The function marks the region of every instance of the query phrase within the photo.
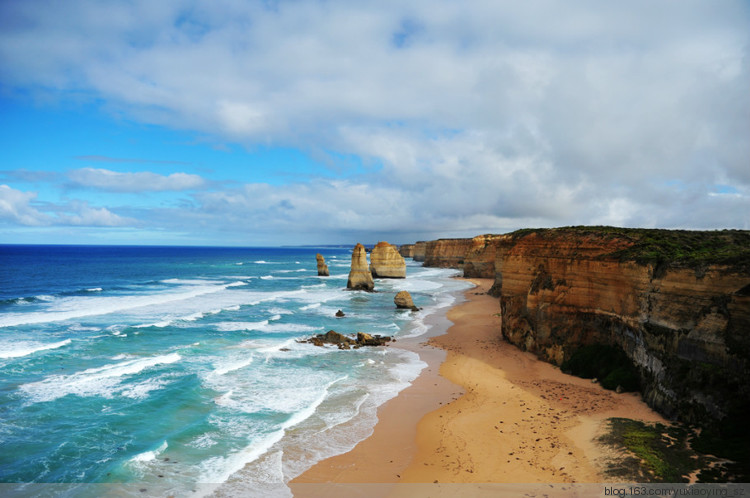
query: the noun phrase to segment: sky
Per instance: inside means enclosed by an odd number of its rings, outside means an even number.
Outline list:
[[[469,237],[530,227],[597,225],[691,229],[750,229],[750,2],[743,0],[524,1],[424,0],[157,1],[0,0],[0,243],[217,245],[254,246],[374,243],[383,240],[398,244],[444,237]]]

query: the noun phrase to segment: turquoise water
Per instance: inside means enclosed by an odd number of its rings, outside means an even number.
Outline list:
[[[404,338],[426,332],[425,317],[449,306],[466,283],[451,278],[455,271],[425,268],[408,261],[406,280],[376,280],[376,293],[345,291],[351,255],[348,249],[0,246],[0,482],[97,483],[153,483],[176,492],[189,490],[198,483],[220,484],[230,492],[234,483],[253,484],[257,490],[270,483],[285,483],[318,460],[349,449],[373,430],[376,408],[410,383],[424,366],[415,353],[393,347],[343,351],[296,342],[331,329],[344,333],[366,332]],[[421,312],[394,310],[393,297],[398,290],[409,290]],[[325,255],[332,276],[317,277],[315,252]],[[334,318],[339,308],[347,317]]]

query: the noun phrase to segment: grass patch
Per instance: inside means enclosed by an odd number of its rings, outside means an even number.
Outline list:
[[[710,468],[715,460],[698,453],[690,448],[691,431],[680,425],[666,426],[662,424],[649,424],[639,421],[623,418],[610,418],[609,423],[609,432],[600,437],[600,441],[617,449],[624,450],[627,456],[621,461],[611,463],[606,473],[610,476],[640,482],[688,482],[688,476],[699,469]]]
[[[628,247],[605,256],[614,257],[622,261],[635,261],[641,264],[652,264],[656,267],[678,266],[699,269],[708,265],[716,264],[742,268],[750,268],[750,230],[727,230],[703,231],[626,228],[603,226],[576,226],[550,229],[522,229],[511,234],[515,241],[532,233],[546,239],[550,239],[567,234],[578,236],[595,236],[606,240],[623,239],[630,243]]]
[[[561,367],[561,371],[585,378],[597,378],[602,386],[607,389],[614,390],[619,386],[624,392],[640,391],[640,382],[637,370],[625,353],[617,347],[601,344],[594,344],[581,347],[574,352],[568,360],[564,361]]]

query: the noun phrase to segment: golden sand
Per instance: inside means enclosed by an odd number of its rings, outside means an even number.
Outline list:
[[[556,367],[518,349],[500,338],[499,300],[486,294],[493,281],[486,279],[471,279],[478,286],[466,292],[466,302],[452,308],[446,316],[453,324],[446,333],[415,347],[429,366],[412,385],[381,407],[373,435],[360,443],[350,452],[321,461],[291,483],[295,495],[306,495],[304,483],[539,483],[606,482],[602,472],[604,461],[612,456],[596,439],[606,418],[614,417],[666,422],[660,415],[649,409],[636,394],[617,394],[587,380],[564,374]],[[446,350],[445,360],[439,363],[443,355],[432,346]]]

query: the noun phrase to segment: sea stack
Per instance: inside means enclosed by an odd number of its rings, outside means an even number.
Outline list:
[[[316,254],[317,266],[318,276],[329,276],[329,270],[323,256],[320,253]]]
[[[364,247],[361,243],[357,243],[352,254],[351,270],[348,279],[347,288],[353,290],[363,290],[370,291],[374,290],[374,282],[370,270],[368,266],[366,252]]]
[[[394,303],[398,309],[410,309],[414,311],[418,311],[418,308],[414,304],[411,296],[408,291],[399,291],[394,298]]]
[[[379,242],[372,250],[370,256],[370,270],[374,278],[406,278],[406,271],[405,260],[399,253],[398,249],[394,246],[386,242]]]

